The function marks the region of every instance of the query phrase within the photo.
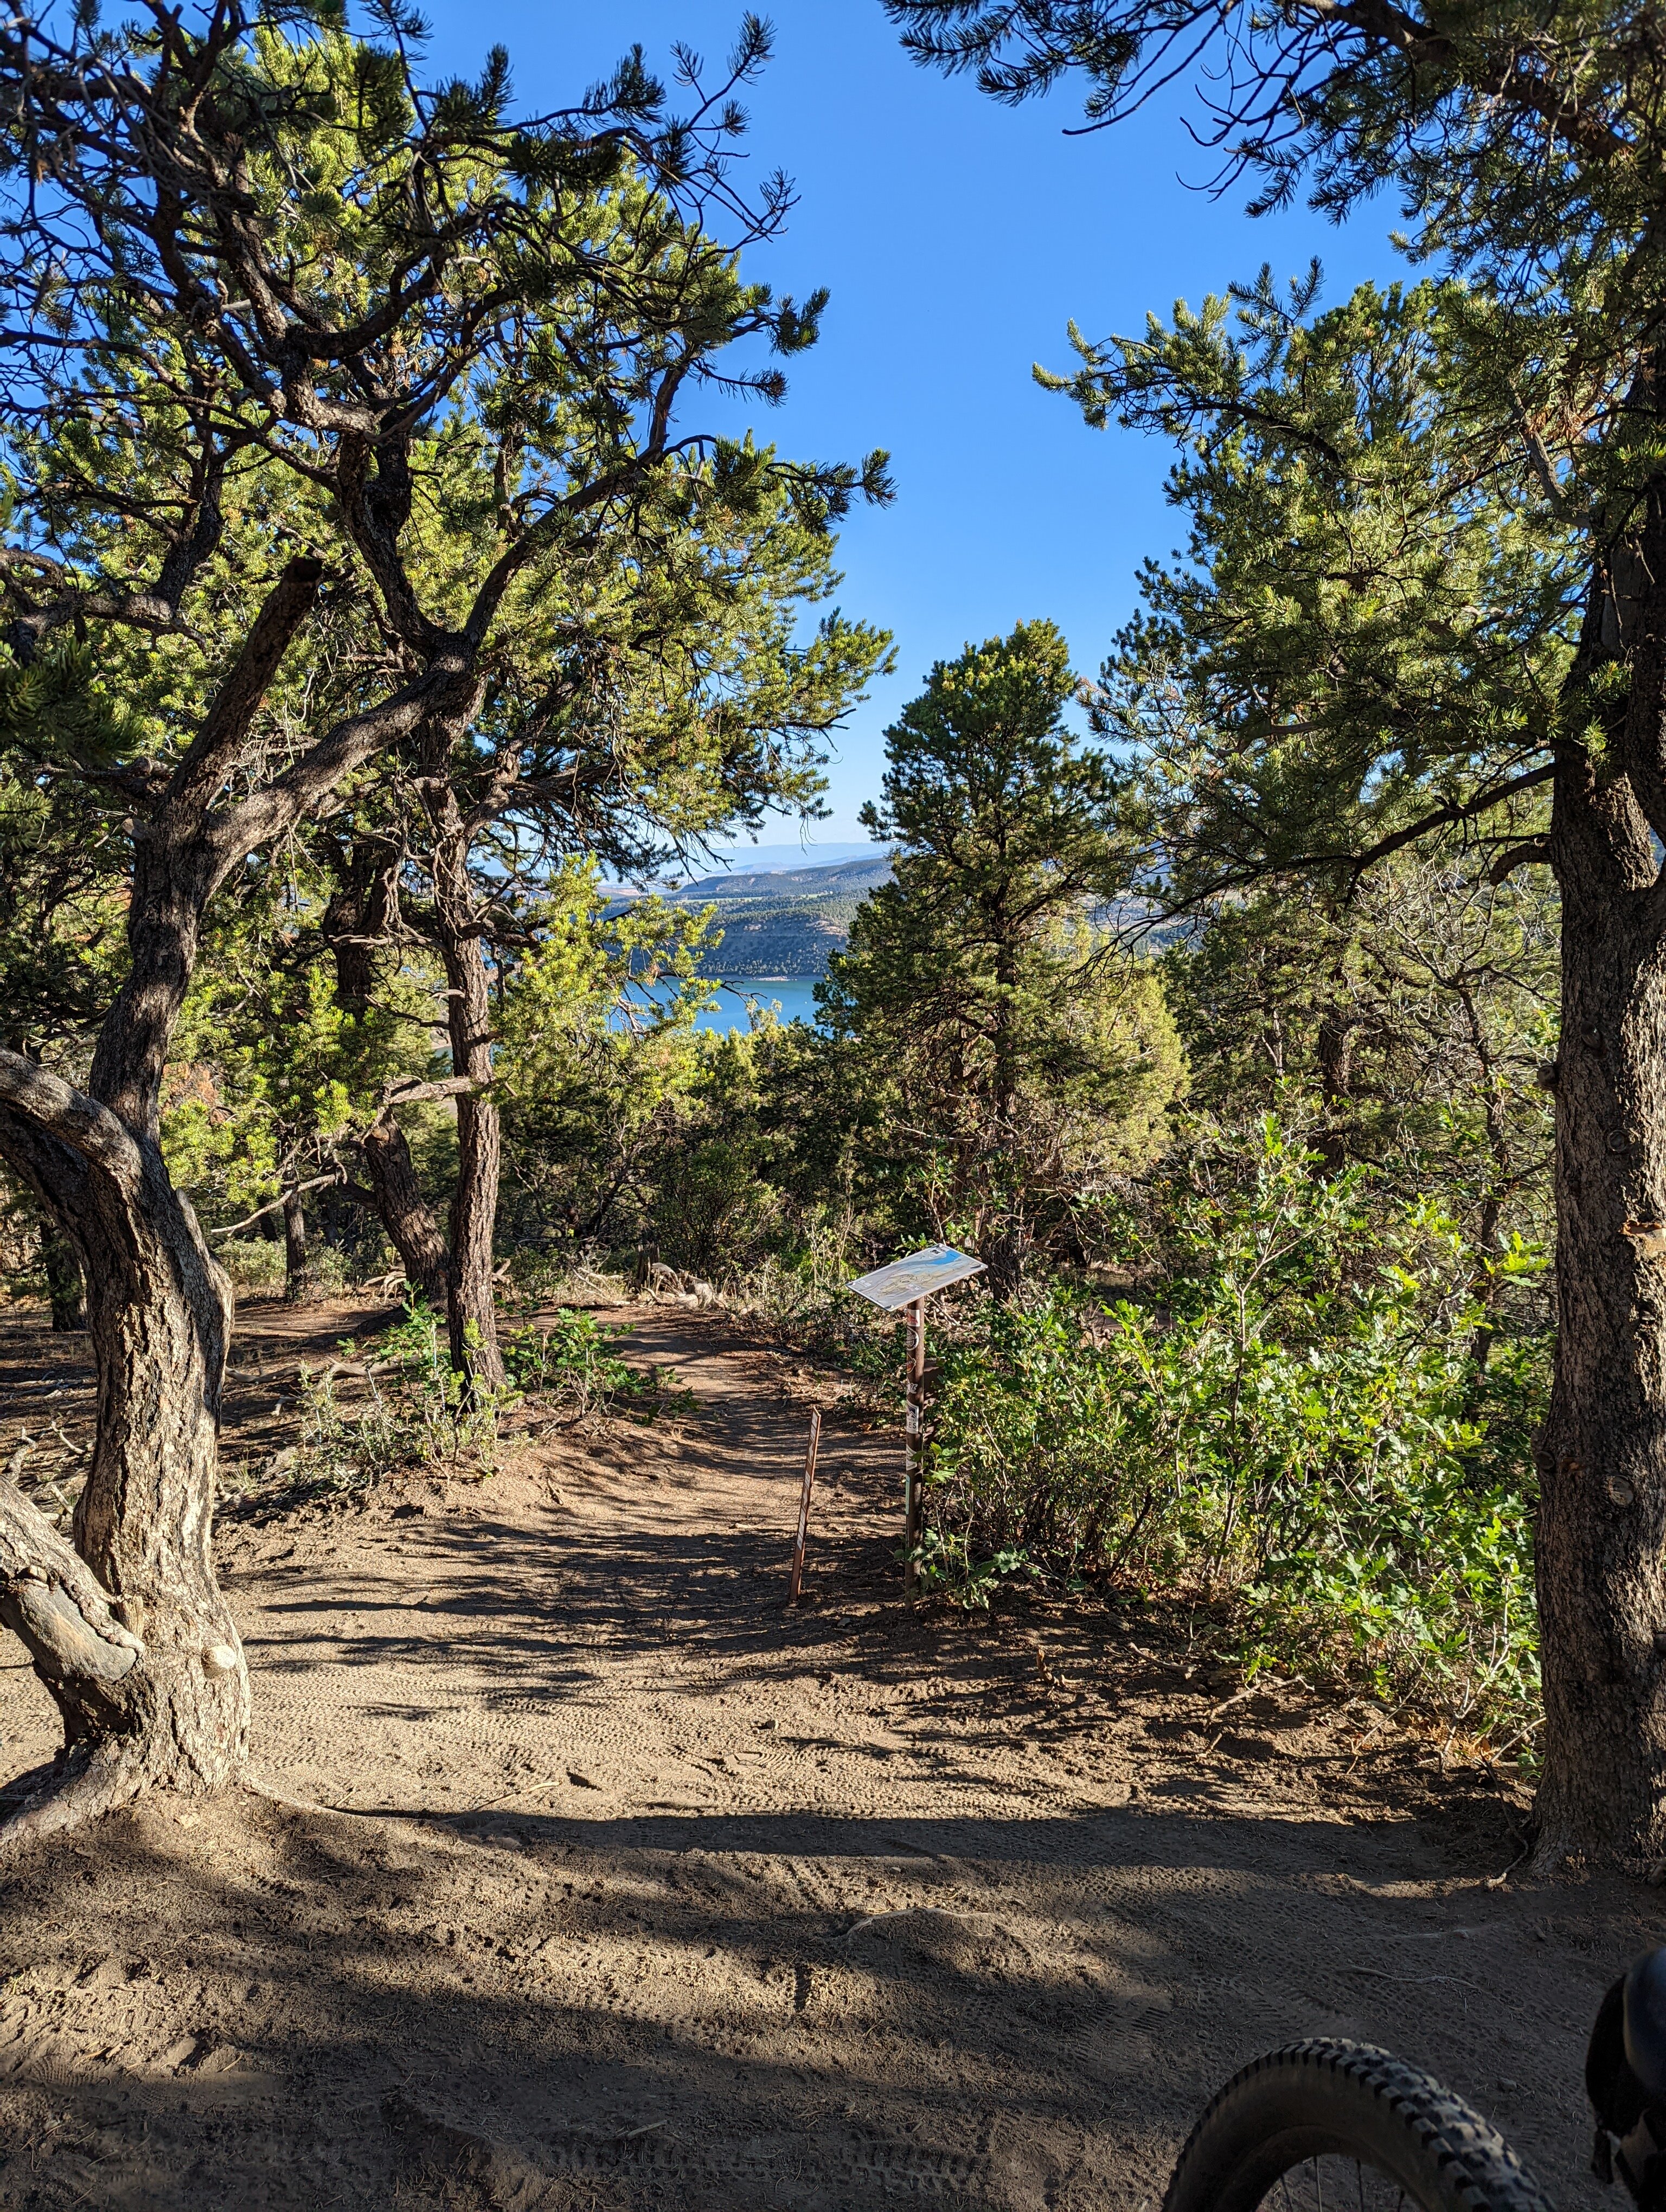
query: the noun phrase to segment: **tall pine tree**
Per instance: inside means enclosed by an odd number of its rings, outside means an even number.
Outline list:
[[[1179,1048],[1155,973],[1118,954],[1103,910],[1128,887],[1129,860],[1117,779],[1105,755],[1077,741],[1065,718],[1078,690],[1063,639],[1051,623],[1036,621],[933,667],[926,689],[888,732],[883,796],[861,816],[871,835],[896,843],[895,876],[858,908],[847,952],[835,959],[819,1000],[836,1036],[854,1041],[888,1103],[883,1124],[893,1160],[903,1164],[936,1228],[969,1234],[1002,1297],[1017,1290],[1026,1252],[1038,1237],[1076,1245],[1109,1176],[1145,1151],[1182,1074]]]

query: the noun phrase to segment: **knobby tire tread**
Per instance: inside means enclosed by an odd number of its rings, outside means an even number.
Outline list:
[[[1426,2212],[1553,2212],[1549,2201],[1493,2124],[1432,2075],[1380,2049],[1349,2041],[1311,2038],[1271,2052],[1241,2069],[1216,2094],[1195,2126],[1180,2155],[1164,2201],[1164,2212],[1246,2212],[1276,2185],[1269,2180],[1253,2198],[1231,2193],[1235,2175],[1246,2175],[1250,2157],[1292,2130],[1292,2114],[1299,2109],[1304,2124],[1333,2137],[1332,2154],[1358,2157],[1383,2173],[1379,2145],[1392,2137],[1414,2178],[1399,2177],[1409,2197]]]

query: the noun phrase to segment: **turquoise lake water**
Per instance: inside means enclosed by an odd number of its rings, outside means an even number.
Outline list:
[[[761,1012],[775,1007],[781,1022],[800,1019],[814,1025],[818,1018],[813,996],[818,979],[807,977],[747,978],[723,986],[714,1004],[698,1018],[697,1027],[721,1032],[746,1029],[749,1024],[748,999],[755,1001]]]

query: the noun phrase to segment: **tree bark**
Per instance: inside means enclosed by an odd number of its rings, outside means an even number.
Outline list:
[[[982,1185],[990,1212],[1000,1225],[994,1236],[984,1235],[978,1254],[987,1262],[988,1286],[996,1303],[1005,1305],[1016,1300],[1022,1287],[1025,1242],[1022,1199],[1013,1188],[1001,1187],[1015,1167],[1016,1111],[1018,1085],[1015,1030],[1019,951],[1019,926],[1006,914],[1003,896],[994,902],[988,921],[994,945],[995,997],[993,1043],[992,1121],[983,1133]]]
[[[458,1168],[446,1237],[419,1186],[407,1142],[389,1104],[360,1140],[368,1199],[399,1255],[410,1284],[447,1322],[450,1358],[455,1371],[488,1389],[502,1388],[507,1379],[497,1338],[494,1286],[494,1242],[501,1176],[501,1121],[489,1090],[492,1079],[490,983],[467,872],[469,830],[446,775],[448,747],[443,730],[425,731],[422,752],[436,833],[431,937],[440,953],[447,982],[447,1023],[454,1077],[447,1083],[406,1087],[414,1096],[454,1097],[458,1133]],[[337,884],[325,925],[334,945],[339,1000],[351,1009],[368,1006],[374,993],[374,943],[392,921],[392,878],[375,863],[380,847],[369,843],[334,856]]]
[[[390,1112],[384,1114],[364,1135],[360,1145],[372,1204],[404,1266],[408,1284],[437,1315],[448,1313],[450,1297],[449,1261],[443,1237],[433,1212],[422,1193],[405,1135]]]
[[[283,1219],[286,1266],[285,1299],[290,1304],[302,1303],[311,1293],[311,1281],[308,1268],[307,1231],[303,1200],[297,1188],[287,1186],[283,1195]]]
[[[82,1267],[98,1379],[98,1430],[92,1467],[75,1511],[73,1551],[40,1512],[14,1491],[0,1498],[0,1619],[19,1635],[64,1718],[65,1739],[55,1776],[0,1832],[5,1843],[92,1814],[153,1782],[210,1790],[234,1778],[246,1761],[249,1699],[246,1660],[214,1574],[210,1552],[220,1403],[232,1308],[228,1279],[208,1251],[190,1204],[172,1188],[158,1140],[161,1080],[170,1039],[195,965],[204,911],[221,882],[250,851],[293,823],[310,799],[407,726],[415,708],[404,699],[338,726],[279,779],[226,806],[227,785],[245,766],[249,729],[282,657],[316,599],[321,565],[294,560],[275,582],[188,748],[135,829],[126,977],[101,1028],[85,1095],[19,1053],[0,1049],[0,1155],[62,1225]]]
[[[46,1282],[52,1329],[55,1334],[82,1333],[87,1328],[86,1301],[81,1270],[74,1249],[47,1211],[41,1215],[41,1258]]]
[[[443,1234],[418,1182],[407,1139],[389,1106],[359,1140],[367,1188],[350,1194],[371,1206],[404,1266],[408,1285],[437,1315],[449,1315],[451,1294],[450,1261]],[[324,928],[336,962],[337,1003],[362,1019],[372,1007],[375,992],[378,941],[388,938],[398,925],[397,885],[398,852],[377,838],[367,837],[331,853],[337,888],[327,909]]]
[[[1535,1449],[1541,1490],[1537,1573],[1546,1720],[1544,1768],[1535,1809],[1537,1863],[1547,1867],[1566,1859],[1654,1861],[1666,1855],[1666,879],[1657,861],[1656,832],[1665,817],[1666,483],[1652,486],[1639,568],[1644,580],[1626,597],[1599,570],[1575,677],[1624,653],[1631,678],[1623,713],[1613,713],[1601,754],[1569,742],[1558,753],[1550,849],[1562,896],[1561,1033],[1555,1080],[1558,1343],[1551,1407]]]
[[[1348,1164],[1348,1142],[1343,1118],[1351,1102],[1353,1047],[1358,1028],[1348,1008],[1341,1000],[1333,1000],[1326,1006],[1316,1027],[1316,1056],[1325,1114],[1324,1126],[1314,1144],[1325,1180],[1339,1176]]]
[[[21,1494],[0,1487],[0,1618],[21,1637],[64,1721],[58,1786],[43,1792],[5,1830],[7,1837],[59,1824],[117,1801],[153,1780],[210,1789],[231,1778],[246,1758],[249,1686],[240,1643],[215,1577],[210,1553],[221,1391],[231,1314],[229,1283],[208,1251],[189,1204],[172,1189],[159,1147],[58,1079],[8,1054],[0,1059],[0,1156],[65,1223],[88,1285],[88,1315],[99,1375],[98,1438],[91,1469],[75,1511],[73,1550]]]
[[[435,830],[434,883],[435,933],[447,982],[447,1026],[454,1076],[466,1087],[457,1095],[458,1172],[451,1210],[448,1321],[453,1364],[473,1383],[500,1389],[508,1380],[497,1339],[494,1280],[494,1244],[501,1176],[501,1119],[490,1091],[493,1073],[489,978],[468,866],[472,830],[448,774],[451,732],[436,721],[424,732],[422,748],[429,810]]]
[[[489,981],[479,936],[456,937],[441,927],[442,945],[451,995],[449,1024],[455,1073],[478,1086],[457,1097],[459,1169],[451,1210],[449,1323],[453,1364],[460,1371],[488,1386],[502,1388],[507,1379],[497,1338],[494,1279],[494,1243],[501,1175],[501,1119],[488,1087],[491,1079]]]
[[[1666,963],[1662,960],[1662,909],[1651,890],[1604,900],[1572,876],[1564,884],[1562,1042],[1558,1066],[1556,1164],[1560,1332],[1552,1407],[1537,1448],[1541,1497],[1537,1570],[1546,1709],[1546,1762],[1537,1810],[1541,1857],[1661,1856],[1666,1840],[1666,1103],[1659,1097],[1666,1051]]]
[[[210,1552],[220,1401],[232,1309],[229,1281],[208,1251],[191,1206],[171,1186],[158,1139],[161,1085],[169,1042],[195,965],[204,908],[267,814],[212,813],[277,665],[317,598],[320,564],[293,561],[277,580],[149,819],[136,823],[127,923],[129,970],[100,1031],[86,1095],[15,1052],[0,1052],[0,1155],[61,1224],[82,1266],[98,1382],[97,1438],[91,1469],[75,1510],[74,1552],[21,1497],[9,1498],[0,1565],[0,1617],[20,1635],[64,1718],[65,1741],[55,1780],[5,1826],[7,1840],[94,1813],[155,1780],[206,1789],[227,1781],[246,1760],[249,1700],[246,1661],[213,1571]]]
[[[1010,1200],[1002,1212],[1002,1224],[998,1234],[983,1239],[979,1250],[988,1270],[987,1279],[992,1297],[999,1304],[1010,1304],[1018,1298],[1023,1285],[1025,1256],[1028,1241],[1021,1206]]]

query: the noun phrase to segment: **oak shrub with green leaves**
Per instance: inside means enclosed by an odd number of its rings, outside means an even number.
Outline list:
[[[1444,1715],[1475,1733],[1527,1736],[1538,1721],[1532,1570],[1533,1477],[1525,1446],[1547,1395],[1549,1342],[1542,1331],[1482,1335],[1481,1280],[1508,1291],[1531,1285],[1544,1262],[1518,1238],[1482,1255],[1435,1203],[1379,1202],[1365,1168],[1324,1176],[1321,1159],[1268,1116],[1237,1152],[1207,1147],[1168,1194],[1171,1262],[1146,1297],[1103,1301],[1060,1285],[1027,1306],[986,1307],[982,1324],[942,1345],[921,1569],[928,1583],[964,1603],[986,1606],[1002,1583],[1036,1580],[1190,1602],[1251,1674],[1276,1666]]]

